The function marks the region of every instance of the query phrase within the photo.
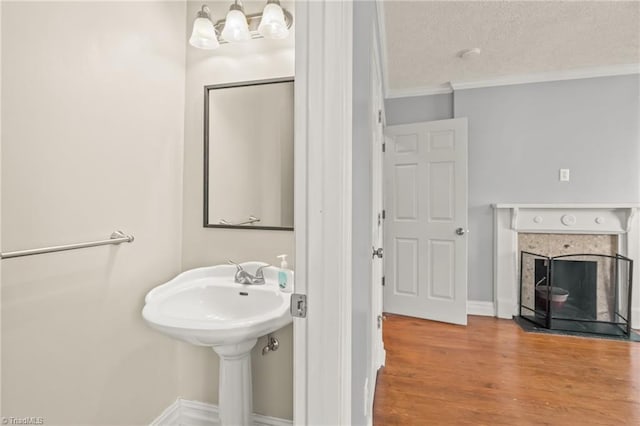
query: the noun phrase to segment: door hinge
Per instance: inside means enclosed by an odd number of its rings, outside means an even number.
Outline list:
[[[382,211],[382,219],[385,219],[386,217],[386,211],[384,208]]]
[[[382,144],[382,151],[383,153],[386,152],[386,144],[384,141]]]
[[[377,226],[379,227],[381,225],[382,217],[381,213],[380,212],[377,216]]]
[[[385,276],[382,276],[381,282],[382,280],[382,286],[385,286]]]
[[[306,318],[307,310],[307,296],[303,294],[297,294],[295,293],[291,295],[290,304],[290,312],[293,317]]]
[[[378,315],[377,318],[377,328],[380,329],[381,329],[383,317],[382,315]]]
[[[382,123],[382,112],[380,108],[378,111],[378,123]]]

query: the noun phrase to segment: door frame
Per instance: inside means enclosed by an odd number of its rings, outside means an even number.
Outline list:
[[[381,282],[372,281],[371,301],[372,313],[371,332],[372,354],[372,372],[370,373],[372,384],[370,391],[370,404],[373,405],[377,371],[385,365],[386,355],[382,335],[377,326],[377,315],[383,315],[383,287]],[[377,31],[373,27],[372,32],[372,46],[370,71],[371,75],[371,102],[375,99],[374,93],[377,89],[381,101],[379,106],[381,113],[379,126],[381,127],[381,145],[386,144],[386,136],[383,130],[386,124],[384,102],[383,77],[379,53],[377,46],[379,45]],[[380,204],[384,212],[384,157],[381,146],[376,146],[375,139],[371,140],[371,158],[372,184],[373,180],[373,173],[380,173]],[[384,248],[384,214],[381,220],[380,236],[382,241],[380,247]],[[372,121],[372,132],[378,125],[375,116]],[[373,73],[377,74],[378,87],[374,87]],[[371,185],[371,200],[373,200],[375,188]],[[382,278],[384,278],[384,259],[381,259],[382,267]],[[375,162],[377,152],[379,164]],[[373,310],[380,311],[377,313]]]
[[[295,213],[296,293],[307,294],[307,318],[294,318],[294,425],[351,424],[351,397],[352,257],[352,110],[353,2],[322,1],[296,1],[296,52],[294,168],[295,172],[294,207]]]

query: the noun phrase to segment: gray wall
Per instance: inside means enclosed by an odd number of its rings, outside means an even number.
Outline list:
[[[387,125],[461,117],[469,118],[469,280],[468,300],[493,301],[493,216],[492,203],[629,202],[640,202],[639,79],[637,75],[528,84],[456,91],[453,95],[437,95],[385,100]],[[558,168],[570,168],[571,182],[558,182]],[[446,114],[453,107],[453,115]]]
[[[438,120],[449,119],[453,117],[453,93],[448,94],[444,94],[425,96],[419,96],[400,98],[391,98],[385,100],[385,116],[387,125],[395,125]]]
[[[352,298],[353,302],[352,325],[352,425],[367,425],[367,418],[364,413],[364,385],[372,366],[371,340],[370,336],[372,311],[371,300],[371,171],[370,163],[371,153],[371,84],[370,77],[371,57],[374,47],[372,41],[373,32],[377,25],[375,2],[358,1],[354,3],[353,70],[353,177],[352,185],[353,199],[353,254],[352,265],[353,281]],[[370,386],[374,378],[369,378]]]
[[[638,75],[542,83],[456,91],[454,95],[455,117],[468,117],[469,121],[469,287],[469,300],[493,300],[493,213],[490,203],[631,202],[640,202],[639,94]],[[570,168],[571,182],[559,182],[558,168]]]

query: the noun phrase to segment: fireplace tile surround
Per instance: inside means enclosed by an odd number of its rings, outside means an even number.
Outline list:
[[[497,204],[491,205],[494,209],[494,302],[498,318],[511,318],[518,313],[519,279],[519,250],[531,251],[548,256],[582,253],[609,254],[619,253],[634,260],[634,275],[636,284],[633,293],[631,306],[632,314],[632,328],[640,329],[640,291],[638,286],[640,258],[640,204],[619,203],[615,204]]]
[[[527,233],[518,233],[518,252],[525,251],[548,257],[576,254],[590,254],[614,256],[618,251],[617,235],[601,234],[594,235],[584,234]],[[598,287],[596,296],[600,320],[604,312],[608,312],[607,288],[611,287],[610,279],[611,259],[599,259],[597,270],[597,282],[606,284]],[[529,284],[534,282],[534,278],[525,276],[522,281]],[[525,268],[523,274],[534,272]],[[523,295],[523,301],[530,302],[525,295]],[[533,294],[533,289],[525,294]]]

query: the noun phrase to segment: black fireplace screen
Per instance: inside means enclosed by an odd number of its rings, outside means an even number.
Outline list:
[[[520,284],[519,315],[541,327],[565,331],[624,336],[630,336],[632,277],[633,261],[620,255],[577,254],[549,257],[521,250],[520,269]]]

